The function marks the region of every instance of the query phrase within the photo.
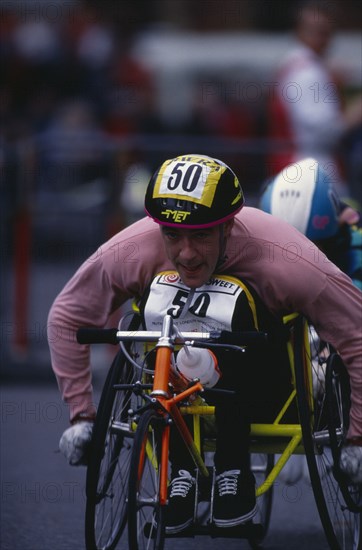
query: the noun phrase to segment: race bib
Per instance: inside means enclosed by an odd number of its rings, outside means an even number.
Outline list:
[[[153,198],[161,198],[164,196],[181,199],[185,197],[189,199],[192,198],[194,202],[201,204],[207,207],[211,207],[219,179],[226,169],[226,167],[217,163],[212,159],[190,155],[182,156],[166,161],[160,169],[155,185],[153,193]]]
[[[167,314],[171,315],[175,324],[180,331],[193,331],[208,332],[214,330],[232,330],[234,316],[241,298],[245,298],[242,302],[247,304],[249,316],[252,309],[251,315],[255,328],[257,328],[257,321],[254,301],[247,288],[235,277],[213,275],[206,284],[199,288],[191,289],[183,284],[177,272],[168,270],[157,275],[151,283],[149,294],[144,307],[144,319],[147,330],[160,330],[163,322],[163,317]]]

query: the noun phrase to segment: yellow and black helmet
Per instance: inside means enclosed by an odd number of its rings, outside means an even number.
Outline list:
[[[161,225],[168,226],[190,228],[207,228],[223,223],[234,216],[244,206],[244,195],[238,179],[234,173],[226,164],[219,160],[203,155],[189,154],[166,160],[154,174],[149,183],[145,198],[145,209],[148,215]]]

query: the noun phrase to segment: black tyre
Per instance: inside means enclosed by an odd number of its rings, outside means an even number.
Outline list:
[[[134,435],[128,417],[128,412],[136,396],[129,390],[115,388],[114,384],[130,384],[134,381],[135,375],[133,369],[126,361],[123,353],[119,351],[109,371],[102,393],[95,423],[86,483],[86,520],[85,524],[86,546],[87,550],[110,550],[114,549],[125,527],[127,520],[127,495],[130,461]]]
[[[348,416],[348,410],[344,409],[347,405],[346,401],[338,398],[339,412],[335,409],[333,413],[333,426],[329,425],[331,418],[326,395],[326,372],[330,354],[328,345],[322,344],[312,327],[309,328],[309,347],[306,343],[303,319],[299,318],[295,324],[293,337],[294,341],[295,367],[298,407],[303,436],[303,441],[313,492],[325,534],[331,549],[360,550],[362,537],[361,514],[349,510],[344,499],[340,485],[335,476],[335,468],[332,448],[334,444],[330,436],[330,429],[335,433],[335,441],[342,441],[345,428],[345,420]],[[337,406],[336,398],[338,390],[334,397],[330,396],[329,400]],[[360,494],[355,497],[360,500]]]
[[[153,549],[162,550],[164,546],[165,530],[164,510],[165,506],[160,506],[159,491],[160,462],[162,439],[162,433],[165,428],[165,423],[162,417],[152,410],[148,410],[142,414],[136,432],[133,447],[129,480],[128,511],[128,533],[129,547],[133,550]]]
[[[349,425],[350,393],[350,386],[348,374],[340,356],[334,352],[328,357],[326,372],[326,397],[328,409],[328,426],[331,450],[334,464],[334,475],[338,483],[345,502],[347,506],[352,512],[361,513],[362,509],[362,491],[361,487],[351,484],[347,477],[344,475],[339,466],[341,450]]]

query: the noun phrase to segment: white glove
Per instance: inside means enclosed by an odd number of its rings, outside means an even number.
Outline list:
[[[340,459],[340,467],[342,471],[349,479],[353,484],[362,485],[362,446],[356,445],[348,445],[343,447],[341,452]]]
[[[70,465],[86,465],[88,457],[87,455],[89,450],[94,423],[87,421],[82,422],[77,422],[66,430],[63,434],[59,442],[59,449],[66,457]]]

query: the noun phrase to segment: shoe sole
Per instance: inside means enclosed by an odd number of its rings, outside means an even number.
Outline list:
[[[185,524],[174,526],[166,526],[165,529],[166,534],[176,534],[184,530],[190,526],[191,526],[193,522],[193,518],[192,518],[188,520],[184,523]]]
[[[237,518],[225,519],[226,520],[220,519],[218,519],[214,517],[213,520],[214,524],[218,527],[224,528],[229,527],[234,527],[244,523],[248,521],[254,517],[256,515],[257,511],[257,507],[255,504],[255,506],[251,511],[244,515]]]

